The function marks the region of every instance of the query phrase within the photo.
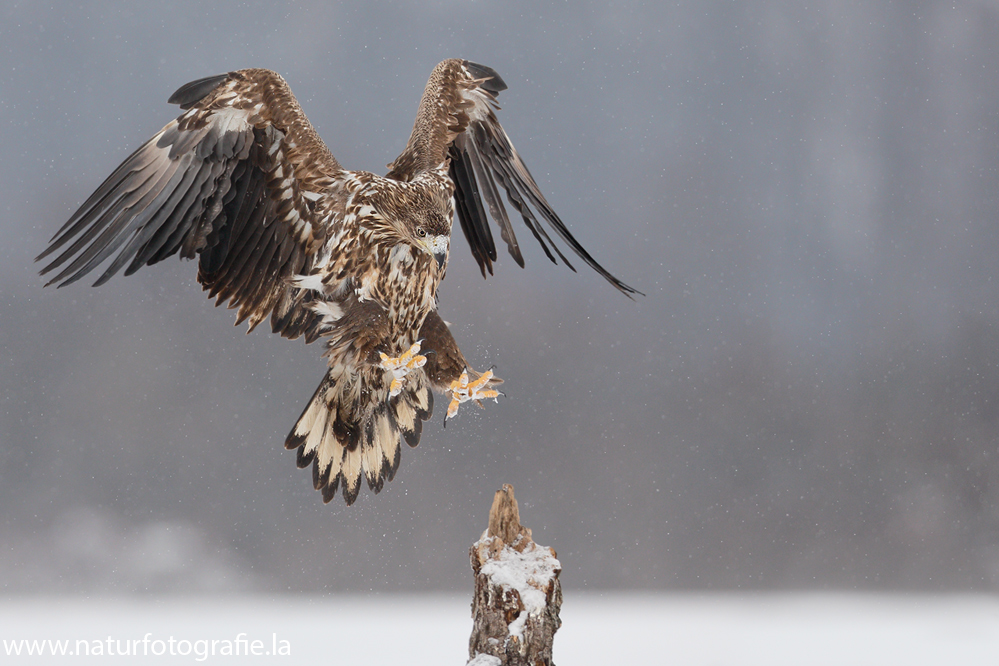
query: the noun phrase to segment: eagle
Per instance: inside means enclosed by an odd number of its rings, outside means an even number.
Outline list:
[[[251,330],[269,317],[272,331],[289,339],[324,340],[327,372],[286,439],[285,448],[296,451],[298,468],[311,467],[313,484],[327,504],[340,488],[348,506],[358,498],[362,476],[375,494],[394,477],[400,463],[402,441],[414,448],[433,409],[433,391],[450,398],[445,423],[464,402],[497,397],[498,376],[472,370],[437,309],[437,292],[448,265],[452,225],[455,213],[483,276],[492,273],[497,251],[486,208],[514,260],[523,268],[524,258],[500,194],[501,189],[553,263],[557,257],[572,268],[539,218],[585,262],[628,297],[640,293],[609,273],[578,243],[548,203],[499,122],[496,98],[507,85],[493,69],[462,59],[448,59],[434,67],[423,94],[409,141],[384,176],[343,168],[312,127],[283,77],[267,69],[243,69],[186,83],[167,100],[183,111],[124,161],[62,226],[36,261],[50,258],[41,275],[57,271],[46,285],[68,286],[111,259],[93,286],[100,286],[123,268],[125,276],[173,255],[198,260],[198,281],[218,305],[225,302]]]

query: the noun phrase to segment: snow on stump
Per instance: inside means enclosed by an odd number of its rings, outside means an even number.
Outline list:
[[[519,510],[512,485],[504,484],[502,490],[496,492],[490,513],[488,529],[472,547],[470,553],[471,566],[475,577],[475,592],[471,608],[474,622],[469,646],[470,666],[552,666],[552,638],[561,624],[559,616],[562,598],[559,576],[561,566],[553,549],[533,543],[531,530],[520,524]]]

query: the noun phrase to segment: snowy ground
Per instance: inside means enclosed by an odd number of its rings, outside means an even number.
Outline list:
[[[360,596],[205,599],[118,599],[34,598],[0,600],[0,661],[7,663],[207,663],[446,664],[465,664],[470,626],[469,600],[454,596]],[[814,593],[750,595],[642,595],[616,594],[565,595],[563,626],[555,638],[555,661],[562,666],[578,664],[775,665],[999,664],[999,598],[986,596],[864,595]],[[12,641],[66,641],[67,654],[85,645],[103,657],[50,656],[27,656],[27,644],[21,643],[21,657],[7,656]],[[223,655],[227,647],[241,655],[255,650],[260,656],[235,659]],[[292,653],[290,657],[267,654],[275,649]],[[122,656],[129,649],[140,656]]]

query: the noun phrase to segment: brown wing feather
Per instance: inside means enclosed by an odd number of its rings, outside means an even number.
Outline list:
[[[198,279],[211,295],[239,309],[237,323],[248,319],[251,329],[271,315],[273,330],[291,338],[304,334],[308,340],[315,338],[317,317],[302,302],[311,296],[289,286],[289,277],[310,272],[314,255],[329,231],[321,226],[322,198],[328,194],[341,167],[312,128],[283,78],[268,70],[250,69],[194,81],[180,88],[169,100],[187,110],[123,162],[57,233],[38,261],[60,251],[42,270],[42,274],[61,269],[48,284],[69,285],[115,256],[94,285],[103,284],[124,266],[126,275],[175,254],[188,259],[200,255]]]

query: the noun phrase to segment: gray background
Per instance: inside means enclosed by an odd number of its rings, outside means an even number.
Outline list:
[[[492,492],[505,482],[515,484],[525,523],[560,554],[565,588],[765,589],[792,588],[995,589],[999,584],[999,315],[997,304],[999,117],[999,6],[993,2],[500,3],[204,3],[199,0],[141,5],[5,2],[0,10],[0,192],[0,591],[467,590],[467,548],[484,527]],[[179,84],[243,66],[270,67],[285,75],[313,123],[344,166],[383,172],[405,143],[426,76],[445,57],[465,57],[495,67],[508,82],[500,118],[554,206],[597,260],[648,295],[632,303],[588,270],[551,266],[525,229],[526,271],[503,255],[494,278],[482,280],[462,238],[457,238],[440,306],[469,358],[505,377],[508,397],[482,411],[467,408],[445,432],[438,415],[381,495],[325,506],[281,443],[324,372],[319,348],[233,327],[233,313],[213,308],[196,285],[194,264],[171,260],[100,288],[42,289],[32,259],[67,217],[121,160],[177,112],[164,101]]]

